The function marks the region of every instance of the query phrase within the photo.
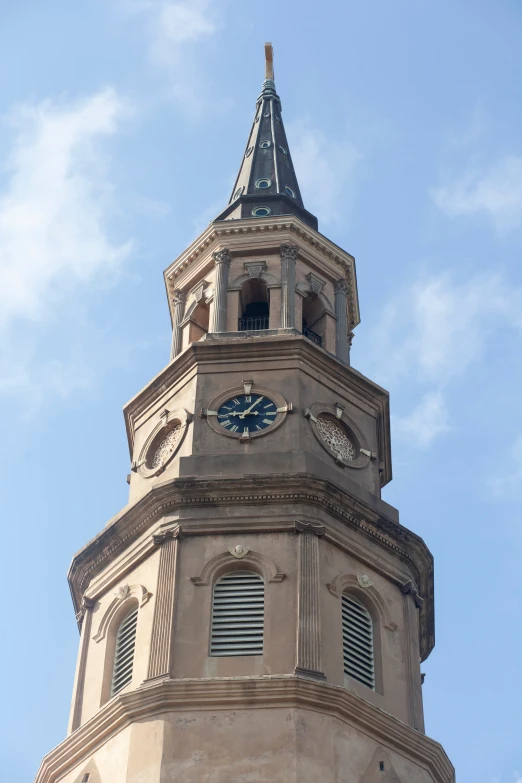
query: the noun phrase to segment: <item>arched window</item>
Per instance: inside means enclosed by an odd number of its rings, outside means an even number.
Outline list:
[[[323,334],[325,327],[325,308],[319,297],[314,293],[309,293],[303,301],[303,310],[302,333],[313,342],[321,346],[323,342]]]
[[[238,325],[238,331],[269,329],[269,293],[265,282],[260,278],[253,278],[246,281],[241,288],[240,300],[241,314]]]
[[[132,679],[138,612],[138,605],[136,604],[124,617],[119,626],[116,635],[116,640],[111,687],[111,697],[115,695],[128,685]]]
[[[210,656],[228,656],[261,655],[263,651],[264,605],[264,581],[257,573],[244,571],[234,571],[223,576],[215,583],[213,595]]]
[[[373,690],[375,690],[375,678],[373,624],[372,618],[362,603],[351,594],[343,593],[342,598],[342,620],[344,672]]]

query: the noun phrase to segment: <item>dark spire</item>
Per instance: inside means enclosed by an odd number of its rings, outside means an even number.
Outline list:
[[[254,216],[294,214],[313,228],[317,230],[317,218],[305,209],[293,165],[281,115],[281,102],[275,87],[273,67],[273,52],[271,43],[265,43],[266,75],[261,94],[256,103],[256,112],[243,160],[227,207],[215,220],[250,218]]]

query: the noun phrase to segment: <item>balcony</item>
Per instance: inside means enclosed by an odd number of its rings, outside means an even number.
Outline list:
[[[322,337],[304,325],[303,330],[304,336],[314,343],[321,347],[322,347]]]
[[[243,331],[266,330],[269,328],[269,316],[268,315],[264,316],[260,316],[248,317],[239,319],[238,324],[238,331]]]

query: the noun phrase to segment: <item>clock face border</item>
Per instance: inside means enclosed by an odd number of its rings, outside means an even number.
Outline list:
[[[160,414],[160,420],[150,433],[141,450],[137,464],[132,468],[143,478],[151,478],[159,475],[164,472],[167,467],[178,452],[182,444],[186,434],[188,426],[192,419],[192,415],[184,409],[181,408],[170,411],[166,409]],[[177,422],[181,428],[181,433],[174,449],[163,464],[155,468],[149,467],[156,451],[164,437],[176,426]]]
[[[344,409],[339,406],[326,403],[314,403],[304,412],[304,416],[309,420],[312,430],[316,438],[325,451],[334,459],[339,466],[344,467],[358,469],[367,467],[370,461],[372,453],[368,448],[367,442],[363,434],[357,425],[344,413]],[[323,438],[317,425],[317,418],[323,414],[325,414],[341,424],[347,432],[347,436],[354,446],[356,453],[356,458],[350,461],[342,458],[329,446]]]
[[[202,415],[206,418],[209,425],[217,434],[232,438],[238,441],[247,442],[271,433],[281,426],[286,418],[287,413],[292,411],[292,405],[287,403],[284,397],[276,391],[249,381],[237,386],[227,389],[211,400],[207,408],[202,410]],[[254,432],[249,432],[247,438],[242,431],[232,432],[223,427],[217,420],[217,414],[222,405],[230,399],[239,395],[247,395],[246,384],[250,386],[248,394],[263,395],[276,404],[277,412],[274,421],[263,430]]]

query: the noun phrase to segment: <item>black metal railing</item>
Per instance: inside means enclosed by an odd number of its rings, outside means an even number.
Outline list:
[[[257,330],[264,330],[269,328],[269,315],[265,316],[261,316],[242,318],[238,320],[238,331]]]
[[[307,327],[303,327],[303,335],[316,344],[322,347],[322,337]]]

